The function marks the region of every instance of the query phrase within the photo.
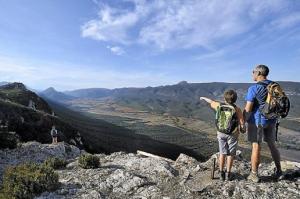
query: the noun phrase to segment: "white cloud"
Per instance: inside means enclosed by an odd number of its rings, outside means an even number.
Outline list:
[[[82,27],[82,37],[90,37],[97,40],[104,41],[111,41],[120,43],[127,44],[130,40],[127,32],[129,28],[133,26],[138,20],[137,14],[130,12],[126,12],[106,6],[103,6],[98,14],[99,19],[92,20],[86,23]]]
[[[290,6],[291,2],[283,0],[267,0],[263,1],[257,0],[231,0],[226,2],[218,0],[171,0],[173,1],[153,0],[149,1],[143,0],[122,0],[120,5],[130,2],[134,7],[127,7],[123,6],[113,7],[107,4],[100,7],[98,18],[89,21],[82,26],[82,36],[102,41],[111,42],[128,45],[131,44],[138,44],[153,45],[162,50],[166,49],[181,48],[203,47],[207,49],[214,49],[220,40],[225,40],[252,30],[262,24],[269,23],[268,16],[275,16],[275,22],[277,19],[278,26],[283,27],[286,25],[296,25],[294,17],[283,19],[281,14],[287,10],[286,8]]]
[[[108,49],[113,53],[120,56],[120,55],[124,55],[125,54],[125,50],[122,48],[118,46],[107,46]]]

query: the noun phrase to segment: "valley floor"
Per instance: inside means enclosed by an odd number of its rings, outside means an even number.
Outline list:
[[[69,106],[74,109],[80,111],[89,115],[89,116],[104,120],[114,124],[135,130],[136,132],[151,136],[151,137],[160,141],[182,145],[196,151],[198,153],[202,153],[206,156],[210,156],[218,150],[217,145],[215,128],[213,123],[209,123],[191,118],[176,117],[166,114],[162,115],[156,114],[146,111],[142,111],[127,107],[121,106],[110,100],[93,100],[81,99],[79,100],[74,100],[69,102]],[[292,147],[298,146],[298,144],[291,144],[291,142],[296,143],[300,143],[300,133],[286,128],[281,127],[279,130],[279,136],[281,156],[282,160],[287,160],[300,162],[300,151]],[[249,151],[251,150],[251,146],[246,141],[246,135],[241,134],[239,140],[241,148],[246,150],[249,157]],[[150,132],[154,130],[148,127],[161,125],[173,128],[168,130],[161,130],[160,136]],[[264,143],[262,152],[265,157],[271,157],[266,145]],[[183,133],[179,136],[171,133],[175,130],[171,129],[177,129]],[[138,129],[135,126],[143,125],[144,130]],[[208,147],[203,147],[204,143],[209,143]],[[290,148],[282,147],[286,145]],[[186,132],[186,136],[182,135]]]

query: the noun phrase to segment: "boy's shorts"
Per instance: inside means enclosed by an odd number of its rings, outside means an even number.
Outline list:
[[[235,156],[236,155],[237,145],[238,147],[238,142],[237,137],[233,135],[229,135],[219,132],[217,132],[217,136],[219,144],[219,150],[220,154]]]
[[[256,142],[261,143],[263,139],[266,142],[275,142],[276,140],[276,124],[274,123],[269,123],[265,125],[262,129],[260,129],[255,125],[257,124],[248,123],[247,126],[248,141],[253,142],[251,143]]]

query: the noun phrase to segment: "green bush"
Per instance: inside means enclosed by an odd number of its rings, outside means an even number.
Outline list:
[[[54,169],[61,169],[66,167],[67,163],[64,159],[59,158],[55,157],[50,157],[52,158],[48,158],[44,163],[45,166],[48,166]]]
[[[59,184],[58,180],[59,178],[58,176],[51,167],[44,165],[39,165],[35,163],[27,163],[16,166],[8,167],[5,171],[3,181],[3,187],[1,191],[0,198],[4,198],[11,199],[9,198],[24,199],[30,199],[39,194],[46,191],[51,191],[58,188]]]
[[[79,157],[79,166],[85,169],[99,168],[100,164],[99,159],[100,158],[94,155],[88,154],[84,154]]]

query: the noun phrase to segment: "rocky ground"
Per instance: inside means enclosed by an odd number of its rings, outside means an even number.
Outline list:
[[[73,146],[62,143],[55,145],[48,145],[35,142],[23,143],[19,148],[11,150],[0,150],[0,172],[1,177],[6,166],[30,161],[37,162],[42,162],[50,156],[57,156],[66,159],[69,163],[66,169],[56,171],[59,175],[61,185],[59,189],[54,192],[46,192],[37,198],[41,199],[72,198],[134,198],[138,199],[155,198],[163,198],[167,199],[180,198],[290,198],[300,198],[300,164],[293,162],[282,162],[285,173],[285,179],[281,181],[277,182],[270,177],[273,172],[274,164],[260,164],[260,173],[262,182],[258,183],[247,182],[246,178],[250,168],[250,164],[239,155],[234,164],[234,180],[229,182],[222,182],[217,179],[212,180],[210,178],[212,158],[206,162],[201,163],[191,157],[181,154],[175,162],[161,159],[146,157],[137,154],[120,152],[109,155],[99,154],[101,167],[97,169],[83,169],[78,166],[77,160],[79,155],[84,152]]]

